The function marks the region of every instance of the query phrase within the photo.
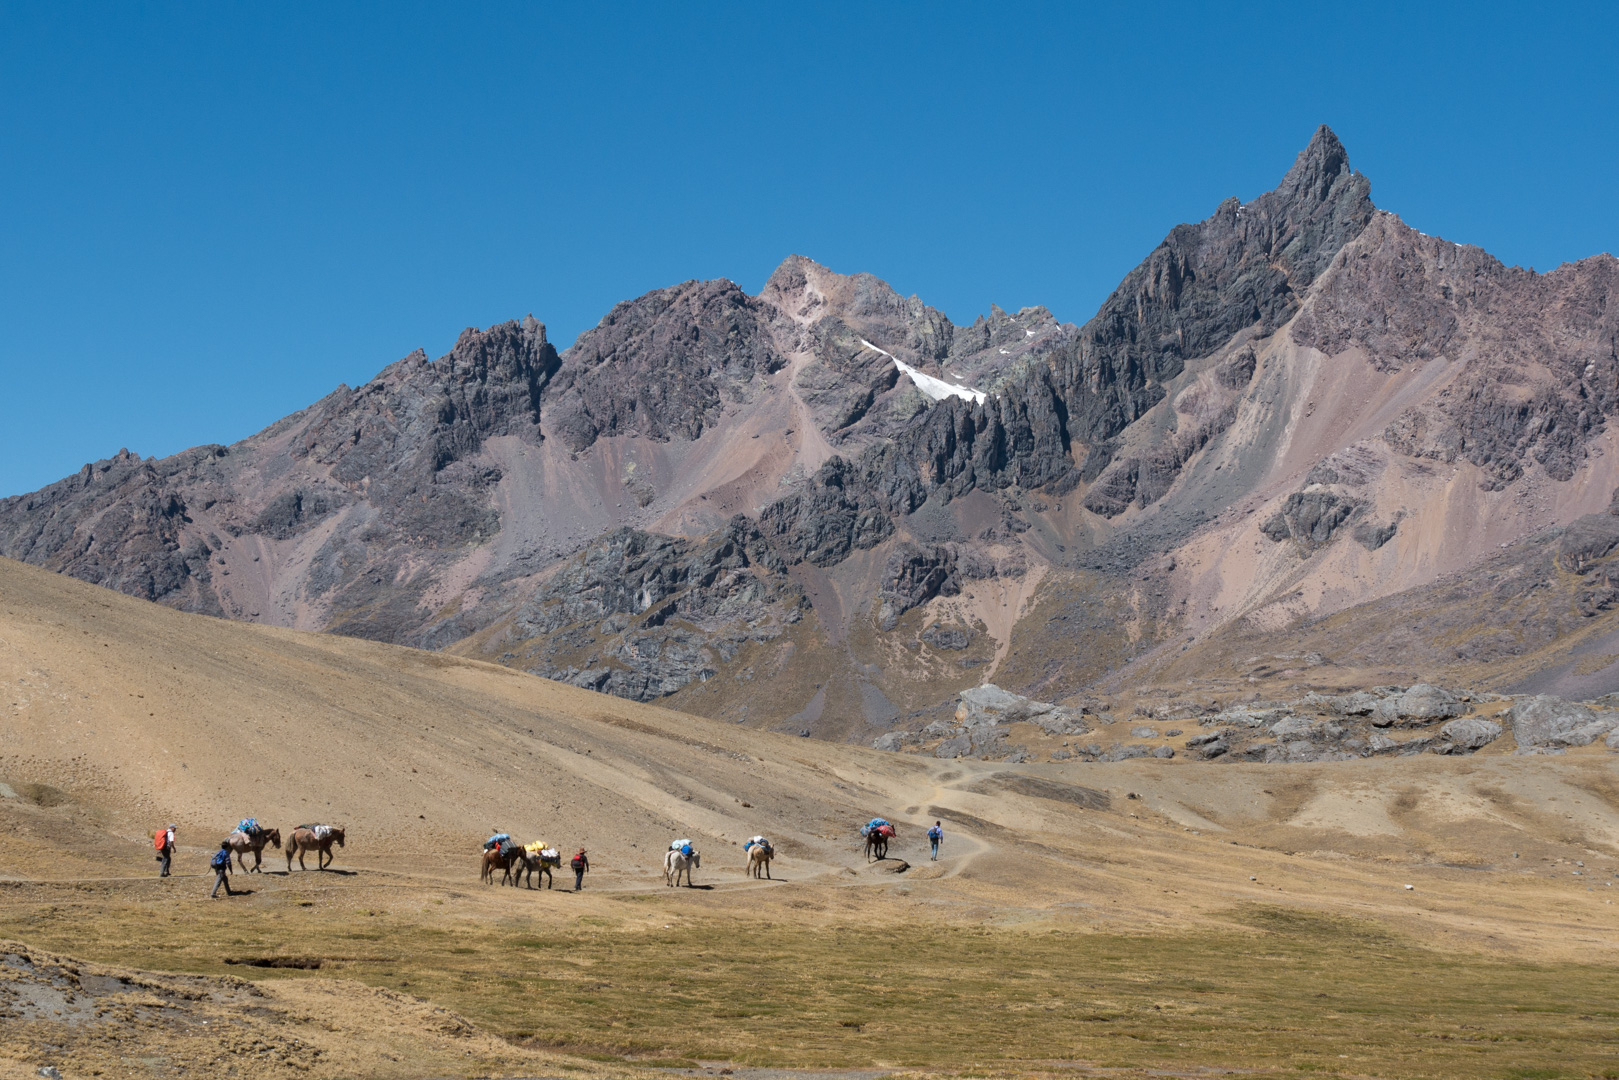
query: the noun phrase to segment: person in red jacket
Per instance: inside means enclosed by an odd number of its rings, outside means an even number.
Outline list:
[[[170,876],[171,861],[175,845],[176,824],[170,823],[156,834],[154,841],[154,845],[158,853],[156,858],[160,863],[160,879]]]

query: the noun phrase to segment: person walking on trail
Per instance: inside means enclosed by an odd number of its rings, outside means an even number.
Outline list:
[[[164,879],[170,875],[172,856],[175,845],[176,824],[170,823],[164,828],[158,831],[154,838],[154,843],[157,853],[156,858],[161,864],[159,877]]]
[[[934,826],[929,829],[927,834],[931,847],[931,859],[937,862],[939,847],[943,837],[942,823],[936,819]]]
[[[576,876],[575,892],[581,891],[584,875],[589,869],[589,862],[585,849],[581,848],[572,859],[570,864]]]
[[[235,895],[227,879],[231,872],[232,852],[228,840],[221,842],[220,848],[211,859],[210,866],[216,873],[216,879],[212,890],[209,895],[210,899],[215,898],[220,887],[224,886],[227,896]]]

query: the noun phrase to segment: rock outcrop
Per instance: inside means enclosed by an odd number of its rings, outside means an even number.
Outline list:
[[[1619,727],[1619,714],[1609,713],[1599,714],[1584,706],[1549,695],[1539,695],[1513,705],[1507,715],[1519,748],[1575,747],[1588,745]]]
[[[1336,655],[1409,683],[1412,663],[1444,681],[1453,665],[1499,664],[1600,629],[1619,607],[1619,517],[1599,511],[1619,482],[1619,467],[1589,450],[1619,406],[1619,262],[1604,255],[1542,274],[1502,266],[1480,250],[1420,235],[1371,203],[1369,182],[1323,126],[1272,191],[1172,229],[1083,325],[1061,324],[1043,307],[991,311],[965,326],[868,274],[842,275],[795,255],[752,297],[730,281],[687,282],[622,302],[560,354],[534,317],[467,332],[435,362],[419,351],[245,440],[150,461],[124,450],[38,492],[0,500],[0,553],[187,610],[459,651],[639,700],[673,695],[683,708],[869,741],[905,715],[936,716],[970,680],[992,677],[1036,704],[1144,671],[1209,670],[1208,655]],[[1461,718],[1470,702],[1416,687],[1338,696],[1324,711],[1342,728],[1292,725],[1290,708],[1245,708],[1197,718],[1227,734],[1191,749],[1220,761],[1415,750],[1367,725],[1423,728]],[[989,723],[929,735],[972,754],[999,752]],[[1509,678],[1587,679],[1582,659],[1550,655]],[[1457,736],[1419,734],[1439,748],[1472,749],[1481,729],[1462,725]],[[1081,718],[1022,706],[1033,722],[1084,728]],[[1619,690],[1619,665],[1594,685],[1575,696]],[[746,688],[768,677],[792,691],[758,696]]]

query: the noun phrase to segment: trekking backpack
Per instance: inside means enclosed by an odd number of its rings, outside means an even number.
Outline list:
[[[210,863],[210,867],[217,869],[227,868],[230,864],[231,858],[231,852],[226,849],[220,849],[214,856]]]
[[[154,849],[160,852],[166,847],[167,829],[161,829],[154,835]]]
[[[930,828],[927,833],[928,838],[931,840],[938,840],[942,838],[942,831],[943,830],[936,826]]]
[[[577,872],[583,870],[585,865],[585,860],[583,855],[577,855],[571,860],[570,865],[573,870]]]

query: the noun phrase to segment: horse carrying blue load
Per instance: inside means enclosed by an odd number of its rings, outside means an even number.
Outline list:
[[[897,838],[897,830],[888,820],[876,816],[860,828],[860,833],[865,841],[865,848],[868,859],[886,859],[889,840]]]

